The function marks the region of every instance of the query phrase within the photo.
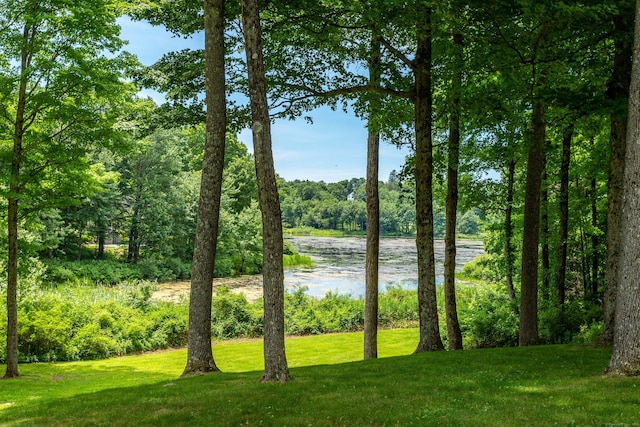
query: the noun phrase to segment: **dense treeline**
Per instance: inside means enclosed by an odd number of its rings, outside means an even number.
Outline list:
[[[354,179],[330,183],[301,180],[286,181],[280,180],[279,185],[284,227],[309,227],[317,229],[352,231],[366,231],[367,214],[366,207],[366,183],[364,178],[352,178]],[[403,188],[401,179],[396,172],[392,171],[387,182],[379,182],[380,218],[380,232],[385,235],[405,235],[410,236],[415,234],[415,192],[410,188]],[[482,223],[482,211],[477,207],[460,214],[458,225],[459,233],[469,236],[479,236]],[[445,229],[444,200],[439,197],[435,200],[434,219],[434,233],[437,238],[443,238]]]
[[[51,266],[58,266],[56,274],[60,274],[59,260],[74,261],[109,259],[128,263],[131,267],[111,265],[110,269],[127,268],[137,271],[123,278],[131,279],[168,280],[189,278],[193,246],[204,129],[197,126],[180,129],[159,129],[135,142],[134,148],[122,154],[114,155],[103,151],[91,154],[89,158],[91,174],[87,179],[95,181],[89,192],[71,194],[72,202],[68,207],[42,210],[31,222],[32,255],[37,255]],[[261,267],[260,224],[253,160],[246,147],[235,139],[230,138],[225,163],[224,194],[219,244],[221,255],[216,266],[217,277],[260,272]]]

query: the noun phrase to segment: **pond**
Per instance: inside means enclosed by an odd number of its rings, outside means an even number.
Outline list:
[[[362,237],[319,237],[294,236],[285,238],[303,255],[310,256],[316,265],[311,269],[295,269],[285,271],[285,288],[289,290],[299,286],[307,286],[309,295],[321,297],[330,291],[340,294],[350,294],[356,297],[365,295],[365,267],[366,239]],[[417,269],[417,253],[414,238],[381,238],[379,262],[379,290],[384,291],[388,285],[397,284],[406,289],[417,289],[418,274]],[[462,266],[484,252],[482,241],[461,240],[457,242],[456,272],[461,270]],[[435,240],[436,282],[440,285],[443,281],[444,240]]]

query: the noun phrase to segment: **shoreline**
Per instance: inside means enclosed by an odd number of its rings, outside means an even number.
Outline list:
[[[247,275],[225,278],[214,278],[212,284],[214,296],[220,286],[227,286],[233,294],[244,294],[248,302],[252,303],[263,297],[262,282],[262,275]],[[178,302],[189,299],[190,285],[191,281],[178,281],[174,282],[159,283],[157,290],[153,292],[152,298],[161,301]]]

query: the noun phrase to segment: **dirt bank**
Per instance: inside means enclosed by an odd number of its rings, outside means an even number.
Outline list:
[[[244,294],[249,302],[253,302],[262,297],[262,275],[251,275],[249,276],[242,276],[230,278],[224,278],[214,279],[213,284],[214,296],[217,289],[221,286],[226,286],[230,288],[231,292],[239,294]],[[153,293],[153,298],[159,300],[177,302],[184,298],[188,301],[190,288],[190,282],[186,281],[177,282],[163,283],[158,285],[158,290]]]

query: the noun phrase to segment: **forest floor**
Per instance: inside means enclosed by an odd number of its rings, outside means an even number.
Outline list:
[[[186,360],[186,349],[181,349],[86,362],[22,364],[20,378],[0,381],[0,424],[4,426],[60,425],[69,426],[227,426],[256,425],[279,426],[435,426],[439,425],[454,426],[640,426],[640,379],[601,375],[611,355],[610,349],[565,345],[488,349],[412,354],[418,339],[418,329],[382,330],[379,335],[379,359],[362,361],[362,333],[336,334],[287,338],[287,358],[294,381],[284,384],[264,384],[259,382],[263,367],[262,339],[213,343],[213,354],[222,373],[178,379]]]

